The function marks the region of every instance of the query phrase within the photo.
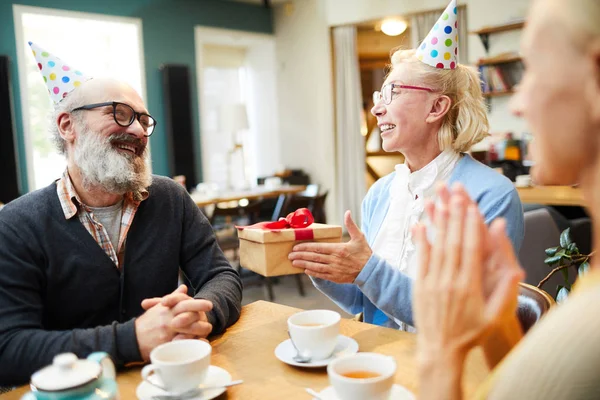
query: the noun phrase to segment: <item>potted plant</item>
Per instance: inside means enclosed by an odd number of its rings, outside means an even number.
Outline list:
[[[593,252],[589,254],[581,254],[576,244],[572,239],[570,233],[570,227],[561,232],[559,246],[546,249],[545,252],[547,257],[544,262],[553,269],[536,287],[541,288],[551,276],[560,271],[564,279],[564,285],[557,285],[556,299],[557,303],[564,301],[572,289],[569,280],[569,271],[571,270],[579,277],[583,276],[589,270],[590,264],[589,262]]]

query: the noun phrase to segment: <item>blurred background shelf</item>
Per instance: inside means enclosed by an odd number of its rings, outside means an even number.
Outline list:
[[[487,98],[509,96],[515,93],[515,91],[511,89],[510,90],[498,91],[483,93],[483,96]]]
[[[522,61],[522,57],[520,56],[512,56],[503,55],[499,56],[490,58],[480,59],[477,65],[480,66],[494,65],[511,63],[514,62],[518,62]]]
[[[478,30],[471,31],[470,33],[479,35],[496,33],[501,32],[521,29],[525,26],[525,21],[516,22],[504,24],[485,27]]]
[[[525,26],[525,21],[517,21],[513,22],[499,25],[485,27],[478,30],[472,31],[469,33],[479,35],[480,38],[486,50],[486,52],[489,51],[489,35],[491,34],[521,29]]]

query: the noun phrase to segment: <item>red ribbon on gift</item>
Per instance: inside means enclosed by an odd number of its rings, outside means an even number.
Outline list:
[[[241,230],[249,228],[276,231],[284,229],[295,229],[295,236],[296,240],[310,240],[314,239],[313,230],[306,228],[314,222],[314,218],[311,212],[306,208],[301,208],[289,214],[284,218],[280,218],[278,221],[268,222],[263,222],[247,226],[236,226],[237,229]]]

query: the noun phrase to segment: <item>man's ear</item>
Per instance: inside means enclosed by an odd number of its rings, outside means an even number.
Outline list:
[[[75,123],[73,115],[69,113],[63,112],[58,115],[56,123],[57,123],[59,133],[62,138],[68,143],[74,143],[76,136]]]
[[[442,95],[435,99],[432,104],[431,109],[426,119],[426,122],[433,123],[440,120],[447,114],[450,109],[452,101],[448,96]]]

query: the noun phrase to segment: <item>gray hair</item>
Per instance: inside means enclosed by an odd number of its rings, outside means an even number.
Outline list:
[[[86,100],[83,91],[80,87],[76,88],[57,104],[54,107],[49,116],[49,132],[52,140],[59,154],[66,155],[66,141],[61,137],[57,121],[58,116],[62,113],[70,113],[73,109],[84,105]],[[83,119],[83,113],[74,113],[73,116],[75,123],[79,126],[81,126]]]

